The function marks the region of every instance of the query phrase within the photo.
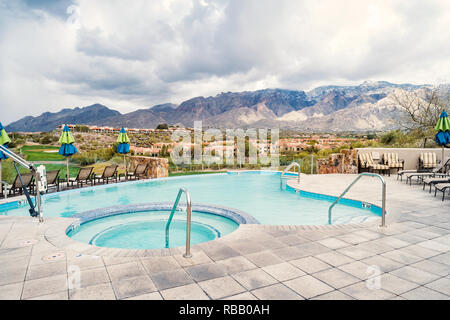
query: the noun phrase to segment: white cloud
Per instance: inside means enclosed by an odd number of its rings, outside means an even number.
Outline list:
[[[277,1],[265,0],[173,0],[169,1],[73,0],[45,1],[36,6],[33,1],[13,2],[0,0],[0,91],[1,120],[5,124],[27,115],[37,115],[45,111],[57,111],[64,107],[82,106],[98,102],[124,112],[165,102],[179,103],[184,100],[199,95],[214,95],[221,92],[251,90],[276,87],[303,90],[325,84],[356,84],[368,79],[386,80],[394,82],[435,83],[450,82],[450,2],[443,0],[380,1],[286,0]],[[66,8],[73,4],[78,10],[69,10],[69,15]]]

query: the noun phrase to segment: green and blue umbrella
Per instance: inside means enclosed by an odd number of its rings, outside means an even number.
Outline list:
[[[11,142],[11,140],[5,130],[3,126],[0,121],[0,145],[1,145],[6,148],[8,148],[7,144],[10,142]],[[8,158],[1,150],[0,152],[0,161]]]
[[[125,174],[126,179],[127,177],[127,167],[125,155],[129,152],[130,147],[129,143],[130,141],[126,132],[124,128],[122,127],[119,133],[119,135],[116,141],[118,143],[119,143],[117,147],[117,153],[123,154],[124,160]]]
[[[435,135],[435,141],[438,145],[442,146],[442,161],[444,161],[444,155],[445,151],[444,147],[447,145],[450,145],[450,120],[446,111],[444,110],[441,114],[435,127],[435,130],[439,132]]]
[[[126,132],[124,128],[121,128],[119,135],[116,142],[119,143],[117,147],[117,152],[121,154],[127,154],[129,151],[130,147],[129,143],[130,141]]]
[[[6,148],[8,148],[7,144],[11,141],[0,121],[0,145],[1,145]],[[1,161],[6,159],[9,157],[1,151],[0,152],[0,191],[4,190],[3,189],[3,185],[1,184],[2,178],[2,170]],[[0,193],[4,193],[2,192],[0,192]]]
[[[63,131],[59,140],[59,142],[61,146],[58,153],[66,157],[67,161],[67,186],[69,182],[69,157],[76,153],[77,153],[77,149],[73,144],[75,141],[71,132],[68,126],[66,124],[63,129]]]

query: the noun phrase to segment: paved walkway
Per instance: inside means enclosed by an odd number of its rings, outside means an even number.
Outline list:
[[[58,242],[54,235],[64,229],[71,219],[47,218],[42,225],[35,218],[0,216],[0,299],[284,299],[450,299],[450,198],[444,202],[423,190],[421,186],[408,186],[392,177],[387,178],[388,195],[387,228],[379,228],[379,219],[362,224],[313,227],[295,226],[241,225],[238,230],[220,239],[193,246],[191,259],[183,258],[180,249],[156,250],[153,257],[135,257],[133,250],[122,250],[114,256],[102,254],[101,249],[95,249],[89,254],[81,254],[76,245]],[[355,176],[347,175],[302,176],[302,190],[338,195]],[[347,197],[375,203],[380,200],[381,187],[378,181],[371,178],[365,178]]]

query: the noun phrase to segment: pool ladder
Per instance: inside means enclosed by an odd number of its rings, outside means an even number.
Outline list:
[[[283,171],[281,174],[280,179],[280,188],[282,188],[283,182],[283,175],[290,169],[295,166],[298,167],[298,175],[297,179],[298,185],[300,182],[301,167],[297,162],[293,162],[287,166]]]
[[[376,177],[380,179],[382,183],[382,221],[380,227],[385,227],[385,220],[386,198],[386,184],[385,180],[381,175],[373,173],[369,173],[365,172],[366,173],[360,173],[358,176],[331,205],[328,210],[328,224],[332,225],[331,224],[332,220],[332,210],[333,208],[339,201],[356,183],[361,177],[366,176]]]
[[[174,213],[176,212],[180,198],[181,198],[182,193],[185,193],[186,199],[186,214],[187,212],[186,221],[186,250],[183,256],[186,258],[191,258],[192,256],[190,252],[191,225],[191,217],[192,211],[191,200],[189,192],[184,188],[180,188],[177,197],[175,201],[171,212],[165,228],[165,245],[167,249],[169,246],[169,235],[170,225],[172,221]]]

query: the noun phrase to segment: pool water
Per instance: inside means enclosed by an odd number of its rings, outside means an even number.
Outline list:
[[[165,228],[170,212],[161,210],[133,213],[121,214],[98,219],[87,222],[67,233],[72,239],[101,247],[136,249],[154,249],[168,247],[169,248],[184,246],[186,242],[186,214],[179,212],[175,212],[169,231],[169,242],[167,247],[165,243]],[[221,216],[200,212],[193,211],[191,218],[191,245],[213,240],[223,236],[237,229],[238,224],[232,220]]]
[[[50,217],[69,217],[74,214],[94,209],[120,205],[167,201],[171,202],[175,201],[179,188],[184,186],[190,193],[193,204],[200,203],[230,207],[246,212],[263,224],[278,225],[323,225],[328,224],[328,209],[333,199],[317,199],[306,197],[285,188],[280,189],[280,172],[273,172],[256,171],[250,172],[214,174],[178,177],[114,184],[43,195],[43,215]],[[373,211],[362,207],[339,204],[333,210],[333,224],[339,223],[360,222],[374,215]],[[0,214],[13,215],[28,215],[27,205],[18,208],[14,206],[0,206]]]

